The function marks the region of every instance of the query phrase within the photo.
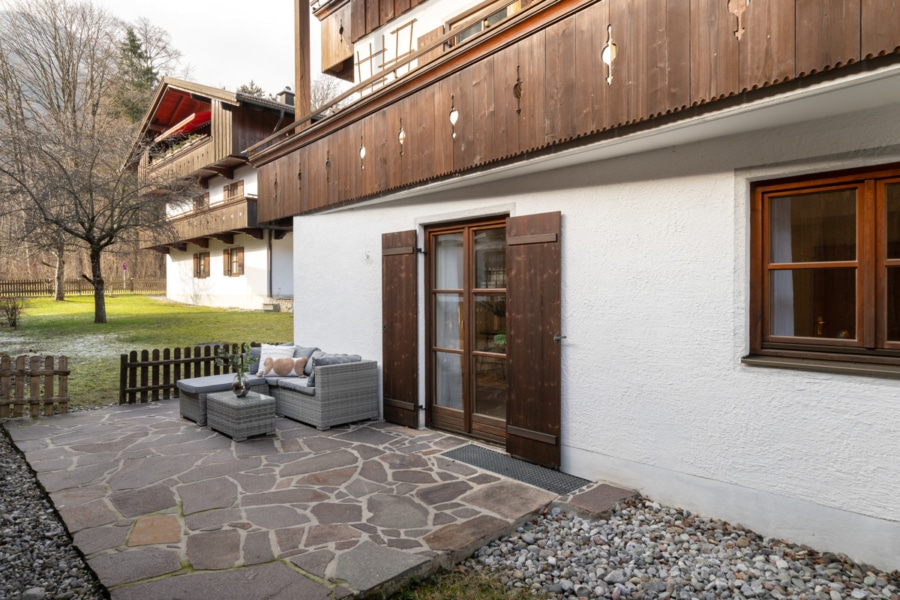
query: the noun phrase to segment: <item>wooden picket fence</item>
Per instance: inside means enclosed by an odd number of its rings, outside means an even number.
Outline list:
[[[20,417],[28,413],[33,418],[68,412],[68,377],[70,373],[66,356],[58,356],[58,361],[52,356],[17,356],[14,362],[10,356],[4,354],[0,359],[0,418]]]
[[[233,353],[239,351],[239,343],[212,343],[194,346],[134,351],[120,355],[120,379],[119,404],[142,403],[180,397],[176,383],[182,379],[234,372],[227,364],[222,366],[216,365],[216,355],[220,348],[227,348]],[[260,346],[259,342],[252,342],[250,346]]]
[[[155,295],[166,295],[166,279],[130,279],[125,282],[110,279],[105,282],[105,295],[110,296],[128,294]],[[54,280],[0,280],[0,296],[17,297],[37,297],[54,295]],[[63,290],[66,295],[93,295],[93,287],[89,281],[82,279],[69,279],[64,281]]]

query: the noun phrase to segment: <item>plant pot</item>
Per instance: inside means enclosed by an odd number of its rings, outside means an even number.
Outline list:
[[[241,374],[235,373],[232,385],[232,389],[235,396],[240,398],[246,396],[250,390],[249,380],[246,374]]]

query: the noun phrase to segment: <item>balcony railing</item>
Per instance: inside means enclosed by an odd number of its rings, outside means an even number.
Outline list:
[[[250,148],[251,161],[259,170],[260,218],[267,221],[328,209],[469,171],[622,135],[623,130],[693,117],[718,107],[723,99],[737,104],[775,93],[789,81],[796,87],[815,81],[898,61],[900,29],[890,26],[894,0],[867,0],[857,11],[829,12],[827,4],[805,0],[755,0],[750,4],[708,0],[674,3],[663,0],[542,0],[476,33],[423,65],[417,60],[447,43],[470,25],[491,15],[477,14],[390,67],[390,72],[406,64],[418,67],[360,98],[359,93],[387,74],[383,71],[353,87],[332,102],[336,106],[352,96],[356,101],[333,112],[328,105],[288,126]],[[293,133],[319,115],[326,117]],[[828,23],[825,32],[809,23]]]

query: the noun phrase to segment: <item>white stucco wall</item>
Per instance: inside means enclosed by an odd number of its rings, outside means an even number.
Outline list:
[[[188,243],[188,250],[183,253],[172,249],[167,258],[167,297],[175,301],[198,305],[228,308],[260,309],[268,296],[268,252],[266,239],[259,240],[246,235],[235,235],[233,244],[225,244],[216,240],[210,240],[208,248],[200,248]],[[244,275],[232,277],[224,276],[223,249],[233,247],[244,247]],[[206,278],[198,279],[193,277],[193,255],[200,252],[210,252],[210,275]]]
[[[751,181],[900,160],[900,107],[895,105],[794,125],[756,131],[495,182],[380,201],[375,205],[295,219],[295,340],[335,352],[351,352],[381,360],[381,233],[419,228],[428,223],[450,221],[477,214],[527,214],[562,211],[563,276],[562,469],[568,473],[634,488],[657,500],[742,524],[762,533],[840,552],[884,568],[900,568],[900,409],[900,380],[748,367],[739,360],[749,351],[749,190]],[[424,382],[424,310],[420,288],[420,382]]]

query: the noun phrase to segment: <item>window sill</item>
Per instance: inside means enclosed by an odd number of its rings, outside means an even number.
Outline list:
[[[754,367],[763,367],[822,372],[837,374],[869,376],[900,379],[900,366],[880,364],[870,364],[857,362],[807,359],[752,355],[741,358],[743,364]]]

